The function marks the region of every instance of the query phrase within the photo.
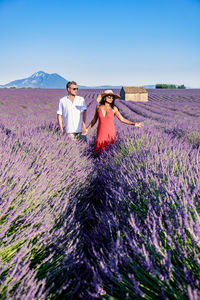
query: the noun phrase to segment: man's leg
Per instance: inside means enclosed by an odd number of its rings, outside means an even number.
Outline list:
[[[77,139],[82,141],[87,142],[87,138],[86,135],[82,135],[81,133],[77,133],[76,136]]]
[[[76,140],[76,134],[74,133],[70,133],[68,134],[72,140]]]
[[[87,136],[86,135],[82,135],[80,132],[80,140],[83,140],[81,141],[87,142]]]
[[[70,133],[69,135],[74,141],[75,139],[80,140],[86,142],[87,142],[87,136],[85,135],[80,134],[82,133]]]

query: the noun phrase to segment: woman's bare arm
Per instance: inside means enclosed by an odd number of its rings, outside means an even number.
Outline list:
[[[116,106],[115,105],[114,110],[115,114],[118,119],[122,122],[126,124],[135,126],[136,127],[141,127],[145,125],[141,122],[134,122],[130,121],[123,117]]]
[[[97,105],[96,109],[95,114],[93,119],[89,125],[86,129],[87,131],[91,129],[95,124],[97,122],[98,116],[98,108],[99,108]]]

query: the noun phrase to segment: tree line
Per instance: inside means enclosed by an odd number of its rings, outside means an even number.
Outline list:
[[[156,84],[156,86],[155,87],[159,89],[159,88],[162,89],[174,89],[178,88],[179,89],[185,89],[186,88],[184,84],[180,85],[170,84]]]

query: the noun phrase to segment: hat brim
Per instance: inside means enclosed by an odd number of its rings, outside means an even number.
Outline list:
[[[104,96],[110,96],[108,95],[115,97],[113,98],[118,99],[121,97],[119,95],[112,93],[101,93],[103,94],[99,94],[97,97],[97,102],[99,103],[102,99]]]

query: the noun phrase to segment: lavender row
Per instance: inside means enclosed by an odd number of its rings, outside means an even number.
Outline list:
[[[77,147],[77,143],[70,140],[66,137],[61,137],[56,131],[54,127],[50,124],[49,128],[43,128],[18,132],[18,134],[8,136],[4,133],[1,133],[0,164],[2,172],[0,178],[1,185],[0,202],[0,218],[1,228],[0,233],[1,247],[0,254],[1,284],[0,293],[2,298],[29,299],[44,299],[47,291],[46,283],[46,279],[40,276],[41,270],[44,269],[44,273],[46,264],[54,264],[54,254],[56,251],[56,259],[60,260],[60,252],[53,246],[65,236],[64,246],[65,258],[70,260],[77,243],[77,238],[78,224],[75,223],[75,213],[77,204],[75,196],[83,187],[89,184],[90,173],[93,172],[93,166],[90,159],[85,154],[83,157],[84,147]]]
[[[183,299],[199,299],[199,278],[200,225],[199,210],[200,188],[200,165],[199,150],[195,150],[189,145],[179,140],[175,141],[168,135],[155,131],[149,130],[144,133],[130,128],[128,133],[100,163],[106,196],[105,206],[110,208],[110,218],[108,222],[112,233],[110,239],[113,244],[107,255],[99,257],[98,269],[104,279],[102,287],[105,294],[122,299],[141,297],[148,299],[168,299],[172,298]]]
[[[2,293],[15,297],[20,296],[25,299],[29,297],[44,299],[49,296],[60,297],[97,297],[142,297],[152,299],[160,296],[165,299],[173,296],[187,298],[191,293],[193,298],[198,294],[199,270],[198,256],[200,235],[199,213],[199,162],[198,151],[180,141],[175,142],[168,136],[155,131],[142,132],[129,127],[125,137],[116,144],[110,151],[95,161],[95,170],[89,157],[84,162],[76,161],[78,155],[84,158],[83,153],[75,153],[76,147],[70,146],[69,151],[63,150],[70,145],[62,140],[58,148],[53,146],[45,133],[43,141],[41,133],[32,135],[34,150],[25,141],[28,136],[21,137],[24,146],[15,145],[14,150],[21,158],[28,151],[30,157],[31,153],[40,154],[37,160],[27,162],[28,156],[24,157],[25,173],[20,176],[27,180],[25,185],[7,171],[7,166],[3,166],[6,180],[3,185],[2,200],[11,199],[11,203],[5,202],[3,217],[1,221],[4,226],[3,237],[3,245],[1,254],[3,261],[3,278]],[[74,183],[71,171],[62,169],[52,171],[52,161],[58,166],[58,150],[62,149],[76,169]],[[36,169],[45,177],[46,181],[34,181],[34,176],[28,174]],[[46,151],[41,150],[45,144],[50,146],[52,154],[47,162]],[[55,181],[54,177],[62,171],[63,183]],[[85,184],[80,181],[88,168],[93,171],[86,174]],[[53,134],[55,143],[59,138],[52,128],[48,134]],[[16,170],[8,164],[8,168],[16,174]],[[41,148],[37,143],[37,134],[41,142]],[[76,154],[72,161],[71,152]],[[16,154],[15,162],[20,161]],[[34,187],[38,189],[35,196]],[[5,155],[3,161],[7,162]],[[19,189],[20,195],[15,191]]]
[[[1,175],[0,180],[2,188],[0,197],[1,205],[0,215],[1,229],[1,297],[10,297],[23,299],[70,298],[126,298],[166,299],[173,297],[184,299],[198,299],[199,278],[199,200],[200,196],[199,185],[199,151],[181,139],[177,139],[160,129],[160,122],[133,112],[124,103],[119,105],[126,117],[145,122],[145,128],[128,127],[116,120],[118,143],[100,158],[93,159],[91,155],[94,143],[96,127],[92,129],[88,136],[88,145],[78,144],[59,134],[56,122],[55,113],[57,101],[56,92],[44,95],[41,91],[31,91],[32,95],[28,94],[22,99],[16,97],[15,102],[6,102],[6,108],[1,115],[1,143],[0,154]],[[87,122],[92,119],[96,105],[91,92],[86,100],[88,105]],[[14,118],[9,119],[9,110],[13,112]],[[145,105],[132,103],[140,108]],[[20,102],[27,108],[19,107]],[[29,113],[21,114],[23,109]],[[37,92],[41,96],[36,98]]]

